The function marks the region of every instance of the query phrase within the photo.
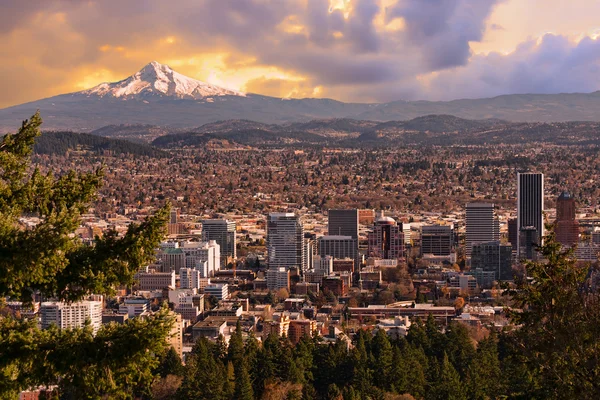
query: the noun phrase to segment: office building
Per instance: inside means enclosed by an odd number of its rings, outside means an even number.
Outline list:
[[[454,234],[452,226],[442,225],[430,225],[428,226],[422,226],[421,233],[421,256],[428,254],[445,257],[450,256],[454,248]]]
[[[266,280],[268,289],[274,291],[281,289],[290,290],[290,271],[284,267],[280,267],[278,268],[270,268],[266,272]]]
[[[371,232],[368,233],[368,253],[369,257],[374,257],[384,259],[403,259],[405,255],[404,252],[404,235],[402,231],[402,225],[398,225],[394,219],[389,217],[385,217],[382,210],[376,218]]]
[[[304,253],[304,264],[308,269],[312,265],[314,257],[317,253],[317,244],[316,235],[311,233],[304,233],[304,244],[305,248]]]
[[[180,288],[185,289],[200,289],[200,279],[202,278],[201,271],[197,269],[191,268],[182,268],[180,271]]]
[[[494,211],[494,204],[490,203],[475,202],[466,204],[466,226],[465,249],[466,257],[471,257],[471,252],[473,244],[495,241],[499,241],[499,222]]]
[[[126,298],[123,303],[119,304],[119,314],[127,314],[129,318],[137,317],[148,312],[150,309],[150,300],[143,298]]]
[[[288,331],[288,337],[291,343],[295,345],[305,336],[309,338],[312,338],[315,331],[317,331],[317,323],[315,320],[305,319],[299,319],[295,320],[290,320]]]
[[[161,272],[166,272],[175,271],[177,274],[186,264],[186,258],[185,254],[182,249],[180,249],[177,242],[167,242],[161,243],[158,256]]]
[[[526,254],[531,255],[531,242],[523,243],[528,248],[522,250],[521,240],[522,236],[525,240],[536,238],[536,244],[540,245],[544,234],[544,223],[543,219],[544,203],[544,175],[540,173],[517,173],[517,226],[519,233],[517,240],[517,252],[520,259]],[[532,230],[536,230],[535,234]],[[527,259],[531,259],[528,255]],[[526,232],[521,231],[526,230]]]
[[[62,329],[79,328],[83,328],[88,320],[94,332],[98,330],[102,324],[102,316],[103,300],[102,296],[94,295],[85,300],[69,303],[55,301],[43,302],[40,307],[39,311],[42,329],[48,328],[52,324]]]
[[[267,242],[268,264],[270,268],[276,268],[283,267],[287,269],[297,268],[303,272],[307,269],[305,253],[306,249],[304,238],[304,229],[299,217],[292,213],[270,213],[267,219]]]
[[[509,219],[507,223],[508,227],[508,240],[512,247],[513,254],[516,254],[517,250],[518,237],[519,233],[517,226],[517,218],[511,218],[513,219]]]
[[[562,192],[557,199],[556,212],[556,219],[554,229],[557,241],[566,247],[572,247],[578,243],[579,239],[579,223],[576,218],[576,206],[574,197],[569,192]]]
[[[332,209],[328,211],[328,235],[335,236],[349,236],[354,239],[358,240],[359,226],[359,210],[355,209]]]
[[[504,281],[513,280],[512,267],[512,246],[507,244],[503,244],[498,241],[490,241],[492,242],[478,243],[474,244],[473,246],[471,258],[471,270],[480,269],[483,271],[492,271],[495,273],[494,278],[495,280]]]
[[[217,271],[221,270],[220,246],[216,241],[211,240],[207,242],[183,242],[180,247],[183,251],[186,257],[186,268],[194,268],[201,271],[201,277],[204,278],[213,277]]]
[[[352,259],[356,268],[360,265],[358,250],[358,240],[349,236],[329,235],[327,236],[323,236],[318,239],[318,254],[322,257],[331,256],[335,259]]]
[[[224,300],[229,298],[229,289],[228,284],[208,284],[204,289],[204,294],[206,295],[210,295],[214,297],[218,300]]]
[[[518,260],[528,260],[535,261],[538,259],[538,255],[537,248],[540,242],[540,239],[538,233],[538,228],[531,226],[529,227],[522,227],[519,232]]]
[[[220,251],[221,263],[226,266],[229,262],[233,262],[236,258],[236,222],[224,219],[207,219],[202,221],[202,240],[206,242],[215,241],[220,247]]]
[[[135,276],[138,282],[138,286],[139,290],[147,291],[152,290],[158,290],[168,288],[175,289],[176,285],[176,276],[175,271],[165,272],[158,272],[151,270],[147,272],[138,272]]]

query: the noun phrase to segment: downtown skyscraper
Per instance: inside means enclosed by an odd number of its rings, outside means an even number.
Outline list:
[[[493,203],[474,202],[466,204],[466,258],[471,257],[472,248],[474,244],[490,242],[499,240],[499,222],[495,214]]]
[[[284,267],[288,270],[292,268],[297,268],[303,272],[307,269],[305,253],[306,247],[304,244],[304,229],[299,217],[293,213],[269,213],[267,220],[267,252],[269,268],[275,268]]]
[[[544,205],[544,175],[541,173],[517,173],[517,227],[518,231],[517,246],[517,255],[519,259],[527,258],[528,259],[532,258],[532,247],[541,243],[544,233],[544,221],[543,217]]]

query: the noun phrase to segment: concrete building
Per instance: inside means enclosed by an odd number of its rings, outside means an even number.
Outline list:
[[[221,300],[228,299],[229,297],[229,289],[228,284],[208,284],[204,289],[204,294],[214,296],[216,299]]]
[[[148,312],[150,309],[150,300],[143,298],[126,298],[119,306],[119,314],[127,314],[129,318],[137,317]]]
[[[398,225],[394,219],[389,217],[385,217],[382,210],[376,218],[371,232],[368,233],[368,256],[384,259],[404,259],[405,255],[404,240],[404,235],[402,231],[402,225]]]
[[[304,241],[304,229],[299,217],[292,213],[270,213],[267,219],[267,245],[268,263],[269,267],[274,268],[284,267],[285,269],[298,268],[303,272],[307,269],[305,253],[306,249]]]
[[[289,291],[290,287],[290,271],[283,267],[277,268],[270,268],[266,272],[266,276],[267,288],[270,290],[275,291],[283,288]]]
[[[85,300],[70,303],[51,301],[42,303],[39,310],[42,329],[46,329],[51,325],[55,325],[61,329],[82,328],[88,320],[94,332],[98,330],[102,324],[102,316],[103,300],[102,296],[94,295]]]
[[[219,244],[213,240],[206,242],[183,242],[182,249],[186,257],[186,268],[194,268],[201,271],[201,277],[204,278],[213,277],[216,271],[221,270],[220,249]],[[205,261],[207,265],[203,265]]]
[[[236,222],[224,219],[206,219],[202,221],[202,240],[206,242],[215,241],[220,247],[221,264],[226,265],[236,259]]]
[[[562,192],[557,199],[556,212],[556,218],[554,228],[557,241],[566,247],[572,247],[578,243],[579,239],[579,223],[576,218],[576,205],[574,197],[569,192]]]
[[[360,261],[358,251],[358,240],[349,236],[342,236],[336,235],[332,236],[328,235],[329,236],[323,236],[318,239],[318,254],[322,257],[331,256],[335,259],[344,259],[348,258],[354,260],[354,266],[357,267],[360,265]]]
[[[359,226],[359,210],[355,209],[332,209],[328,211],[328,235],[333,236],[348,236],[354,239],[358,240]]]
[[[466,257],[471,257],[472,246],[477,243],[482,243],[495,241],[499,241],[500,237],[499,226],[499,221],[495,214],[493,203],[486,203],[476,202],[466,204],[466,226],[465,247]]]
[[[531,240],[523,244],[527,249],[522,250],[521,238],[528,240],[535,238],[536,242],[539,246],[544,235],[544,223],[543,219],[544,203],[544,175],[540,173],[517,173],[517,228],[520,233],[517,239],[517,253],[520,259],[532,259],[531,244]],[[525,236],[521,235],[523,230],[526,230]]]
[[[288,337],[290,341],[294,345],[298,343],[303,336],[312,337],[314,333],[317,329],[317,324],[315,320],[303,319],[299,319],[297,320],[291,320],[289,324],[288,333]]]
[[[493,284],[496,280],[496,271],[487,271],[480,268],[471,268],[470,271],[465,272],[465,275],[469,275],[474,277],[476,281],[478,286],[483,289],[489,289],[493,287]]]
[[[186,258],[183,250],[179,248],[176,242],[165,242],[161,244],[158,256],[160,267],[161,265],[161,272],[167,272],[174,271],[179,274],[180,269],[185,267]],[[176,247],[170,246],[173,243],[177,246]]]
[[[518,247],[518,260],[529,260],[536,261],[538,258],[537,246],[540,244],[540,239],[538,234],[539,230],[533,226],[529,226],[525,227],[522,227],[519,232]]]
[[[196,323],[192,328],[192,337],[194,341],[202,337],[213,339],[217,339],[220,335],[224,335],[227,326],[227,322],[224,318],[220,318],[209,317],[204,320]]]
[[[197,269],[187,268],[182,268],[180,271],[180,288],[185,289],[200,289],[201,271]]]
[[[493,242],[478,243],[474,245],[471,257],[471,269],[480,269],[484,271],[494,271],[494,280],[505,281],[509,281],[513,279],[512,266],[512,246],[506,244],[502,244],[498,241],[491,241]]]
[[[272,334],[276,335],[280,337],[285,336],[287,337],[289,332],[290,320],[289,313],[285,312],[286,313],[274,313],[272,321],[265,322],[263,329],[263,339],[265,339]]]
[[[138,281],[138,285],[139,289],[144,291],[151,290],[158,290],[166,288],[176,289],[176,275],[174,270],[167,272],[157,272],[153,270],[149,270],[148,272],[139,272],[136,274],[136,278]]]
[[[443,225],[430,225],[426,226],[422,226],[421,235],[421,256],[428,254],[432,254],[435,256],[450,256],[454,248],[454,233],[451,226]]]

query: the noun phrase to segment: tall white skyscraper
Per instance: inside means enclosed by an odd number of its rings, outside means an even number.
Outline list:
[[[221,261],[225,265],[228,260],[235,260],[236,256],[236,222],[224,219],[207,219],[202,221],[202,240],[207,241],[214,240],[220,245]]]
[[[523,258],[522,255],[521,247],[529,247],[532,243],[521,243],[522,237],[535,237],[539,245],[544,234],[544,222],[543,218],[544,204],[544,175],[541,173],[517,173],[517,229],[519,233],[517,241],[517,253],[519,258]],[[520,232],[528,231],[529,235],[522,235]],[[536,228],[534,234],[532,228]]]
[[[269,213],[267,220],[267,248],[269,268],[273,268],[284,267],[289,270],[291,268],[296,267],[303,271],[307,269],[306,263],[307,259],[305,256],[306,247],[304,244],[304,229],[299,217],[292,213]]]
[[[466,237],[465,244],[467,257],[471,257],[472,248],[475,243],[483,243],[495,241],[499,241],[499,223],[494,211],[494,204],[490,203],[475,202],[466,204]]]

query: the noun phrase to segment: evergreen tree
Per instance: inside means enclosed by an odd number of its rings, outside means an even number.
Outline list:
[[[375,385],[380,388],[387,390],[391,390],[391,376],[393,352],[388,336],[383,329],[379,329],[374,338],[372,344],[374,380]]]
[[[446,332],[446,345],[444,348],[451,362],[456,369],[460,376],[464,378],[471,362],[475,357],[476,352],[469,335],[467,328],[462,324],[455,322],[449,326]]]
[[[469,367],[467,374],[468,390],[470,399],[483,400],[489,398],[498,398],[501,392],[501,383],[503,378],[498,357],[497,340],[496,336],[493,332],[490,336],[479,342],[475,358]]]
[[[206,338],[200,338],[195,344],[190,355],[187,360],[185,368],[184,379],[178,391],[178,398],[182,399],[215,400],[224,400],[228,399],[227,393],[228,379],[226,368],[220,360],[216,358],[211,345]]]
[[[433,384],[426,396],[427,400],[466,400],[467,398],[466,393],[458,373],[450,362],[447,355],[444,353],[440,369],[440,374],[437,380]]]
[[[520,327],[510,334],[516,354],[520,356],[537,383],[533,392],[528,395],[534,397],[559,399],[566,398],[600,398],[600,313],[600,292],[597,288],[598,269],[587,266],[578,266],[572,250],[562,250],[562,246],[555,239],[552,227],[549,227],[548,232],[540,249],[541,257],[544,261],[527,263],[525,267],[530,281],[521,279],[517,281],[517,290],[512,293],[516,308],[523,310],[511,313],[512,322]]]
[[[51,173],[42,174],[38,168],[30,168],[30,157],[35,140],[40,134],[41,117],[37,113],[29,120],[24,122],[19,130],[0,139],[0,298],[8,297],[28,303],[34,294],[59,300],[76,301],[89,294],[113,294],[117,286],[132,285],[135,272],[155,259],[155,250],[164,235],[169,209],[162,209],[142,224],[132,224],[125,235],[119,237],[115,231],[109,231],[92,246],[84,245],[73,233],[80,223],[80,215],[87,211],[102,180],[102,169],[90,174],[69,173],[57,178]],[[64,330],[53,328],[43,331],[39,330],[34,321],[16,319],[10,316],[0,318],[0,389],[2,396],[12,398],[21,390],[42,385],[59,385],[59,391],[64,398],[132,397],[137,394],[148,393],[153,379],[152,371],[158,366],[158,355],[166,351],[166,340],[172,321],[165,310],[145,320],[133,320],[121,325],[105,325],[94,335],[91,328]],[[25,230],[18,219],[24,214],[38,216],[41,222],[34,227]]]
[[[169,347],[169,348],[165,354],[162,358],[156,372],[162,377],[166,377],[167,375],[171,375],[182,376],[183,372],[183,368],[182,361],[178,353],[173,347]]]

